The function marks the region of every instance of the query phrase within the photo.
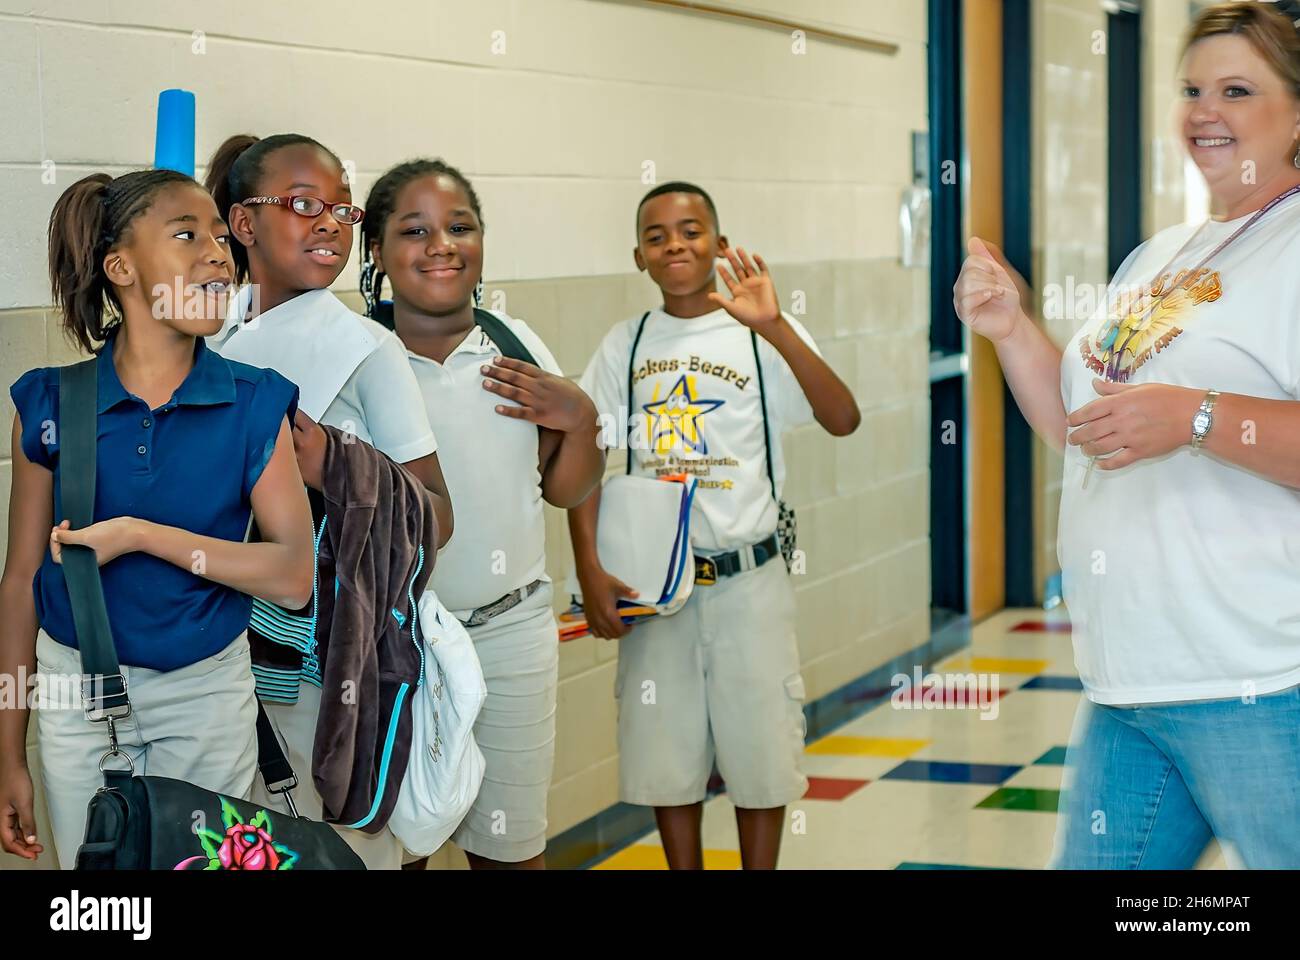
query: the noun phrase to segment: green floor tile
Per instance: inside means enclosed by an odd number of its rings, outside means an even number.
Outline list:
[[[1014,787],[1005,787],[999,789],[977,804],[975,808],[1036,811],[1055,813],[1058,809],[1060,794],[1059,790],[1038,789]]]

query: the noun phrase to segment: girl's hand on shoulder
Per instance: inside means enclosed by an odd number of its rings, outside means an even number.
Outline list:
[[[596,428],[597,412],[593,402],[577,384],[566,378],[554,375],[532,364],[497,355],[492,364],[482,366],[484,388],[506,399],[514,401],[519,406],[497,405],[496,413],[510,418],[527,420],[540,426],[564,433],[570,433]]]
[[[767,267],[761,256],[756,254],[752,257],[742,248],[728,248],[724,251],[735,275],[720,265],[716,272],[731,294],[731,300],[716,292],[708,294],[708,299],[724,309],[739,322],[764,336],[782,322],[782,317],[774,285]]]
[[[118,517],[74,530],[70,529],[70,521],[64,520],[50,531],[50,549],[55,563],[62,563],[62,547],[67,544],[86,546],[94,550],[100,567],[122,555],[140,550],[145,523],[133,517]]]

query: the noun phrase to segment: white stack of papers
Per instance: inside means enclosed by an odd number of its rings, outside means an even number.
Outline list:
[[[622,475],[611,477],[602,488],[597,533],[597,553],[604,570],[638,592],[638,598],[618,600],[624,621],[632,624],[652,615],[670,615],[680,610],[691,594],[694,583],[694,558],[690,543],[690,517],[696,479],[683,474],[656,479]],[[562,617],[561,639],[572,639],[587,632],[575,576],[569,581],[576,605]]]

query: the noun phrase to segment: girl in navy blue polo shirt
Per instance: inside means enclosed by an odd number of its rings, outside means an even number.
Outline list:
[[[312,528],[289,425],[297,404],[297,388],[274,372],[223,359],[203,339],[220,328],[233,272],[226,227],[208,193],[189,176],[152,169],[115,178],[99,173],[75,183],[58,200],[49,223],[49,257],[54,299],[68,335],[92,353],[98,340],[97,470],[94,524],[71,531],[59,502],[58,368],[31,369],[10,388],[15,407],[8,551],[0,588],[0,670],[11,676],[79,674],[80,662],[68,593],[60,564],[63,543],[93,546],[99,558],[107,609],[134,712],[117,730],[136,773],[172,777],[235,796],[248,796],[256,774],[256,707],[246,634],[253,596],[298,606],[312,590]],[[70,869],[83,834],[87,803],[102,780],[97,764],[108,743],[103,725],[89,722],[77,704],[41,703],[35,732],[55,849],[60,865]],[[33,787],[25,756],[28,712],[0,710],[0,843],[7,852],[32,860],[45,850],[34,821]],[[255,515],[263,541],[245,543],[250,515]]]

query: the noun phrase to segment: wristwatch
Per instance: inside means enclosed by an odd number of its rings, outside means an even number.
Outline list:
[[[1220,395],[1219,391],[1211,389],[1207,393],[1197,412],[1192,419],[1192,438],[1191,445],[1194,450],[1199,450],[1213,425],[1213,410],[1217,400]]]

